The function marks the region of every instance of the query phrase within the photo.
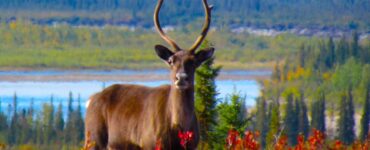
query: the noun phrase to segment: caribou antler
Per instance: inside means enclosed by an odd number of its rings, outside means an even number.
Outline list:
[[[154,20],[155,26],[161,37],[168,43],[177,51],[180,51],[181,50],[179,46],[169,37],[165,34],[161,27],[160,23],[159,22],[159,16],[158,18],[159,12],[160,11],[163,1],[164,0],[158,0],[157,7],[156,5],[154,16]]]
[[[214,6],[209,6],[207,0],[203,0],[203,4],[205,11],[205,23],[204,23],[201,35],[199,36],[193,45],[189,50],[191,53],[194,53],[195,51],[199,46],[205,38],[208,32],[210,26],[211,20],[211,11],[213,7]]]
[[[205,23],[204,23],[201,35],[200,35],[192,46],[189,50],[192,53],[196,52],[195,51],[199,46],[205,38],[208,32],[210,26],[211,18],[211,11],[213,7],[208,5],[208,4],[207,0],[203,0],[203,4],[205,11]],[[161,37],[168,43],[177,51],[180,51],[181,49],[173,40],[164,33],[159,22],[159,16],[158,18],[159,12],[163,3],[163,0],[158,0],[157,6],[156,6],[154,14],[154,20],[155,26]]]

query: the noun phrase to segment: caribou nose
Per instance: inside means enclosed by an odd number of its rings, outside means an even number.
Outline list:
[[[185,73],[177,73],[176,76],[176,80],[186,80],[187,78],[187,74]]]

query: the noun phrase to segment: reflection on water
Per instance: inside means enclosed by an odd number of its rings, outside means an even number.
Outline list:
[[[75,106],[79,105],[77,100],[79,96],[81,101],[81,105],[84,111],[85,102],[92,94],[102,90],[102,88],[113,84],[118,83],[140,84],[153,87],[158,86],[164,84],[169,84],[169,81],[159,81],[137,82],[114,82],[86,81],[80,82],[0,82],[0,96],[2,111],[6,111],[9,104],[13,104],[13,99],[14,93],[16,93],[18,102],[18,109],[27,108],[30,106],[31,100],[33,101],[33,105],[35,109],[40,109],[43,103],[47,103],[50,102],[50,97],[53,96],[54,105],[56,106],[60,103],[62,103],[66,111],[68,104],[69,91],[73,93],[74,102],[73,105]],[[247,95],[246,105],[255,105],[255,98],[259,95],[260,88],[257,82],[253,80],[241,80],[237,81],[227,80],[222,80],[220,81],[216,81],[217,89],[219,93],[219,98],[224,98],[228,94],[232,93],[235,89],[242,94]]]

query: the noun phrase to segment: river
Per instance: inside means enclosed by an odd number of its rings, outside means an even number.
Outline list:
[[[73,99],[73,105],[76,109],[78,105],[78,100],[79,98],[83,113],[85,110],[85,102],[91,95],[102,90],[103,88],[113,84],[123,84],[127,83],[132,84],[139,84],[153,87],[165,84],[169,84],[167,77],[168,72],[164,70],[134,71],[133,70],[121,71],[58,71],[48,70],[46,71],[0,71],[0,94],[1,108],[3,112],[8,112],[12,110],[11,106],[13,105],[13,98],[16,93],[18,110],[22,110],[24,108],[29,108],[32,102],[35,110],[41,110],[43,103],[50,103],[51,96],[53,99],[54,107],[62,103],[64,111],[67,110],[69,94],[72,91]],[[220,73],[220,79],[216,79],[216,84],[219,95],[217,96],[220,101],[223,101],[230,93],[237,92],[245,96],[246,96],[246,105],[251,106],[255,105],[255,100],[259,93],[261,88],[257,81],[258,78],[264,76],[269,76],[270,72],[268,71],[224,71]]]

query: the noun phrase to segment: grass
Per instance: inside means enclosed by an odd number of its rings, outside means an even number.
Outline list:
[[[52,68],[63,69],[144,69],[166,68],[166,65],[155,55],[154,48],[154,44],[166,44],[157,34],[151,30],[143,29],[137,29],[131,32],[130,28],[109,26],[103,28],[58,26],[54,27],[44,26],[40,26],[24,22],[14,22],[9,24],[0,24],[0,69],[8,68],[15,69],[23,68],[38,69]],[[272,68],[275,61],[283,59],[297,51],[302,43],[309,43],[316,42],[320,39],[315,38],[301,37],[289,34],[282,34],[274,37],[258,36],[247,34],[238,34],[232,33],[228,30],[223,30],[219,31],[211,31],[208,36],[208,40],[213,44],[216,49],[216,63],[223,66],[224,69],[261,69]],[[191,46],[199,33],[189,31],[199,31],[192,27],[167,33],[176,40],[181,47],[186,48]]]

